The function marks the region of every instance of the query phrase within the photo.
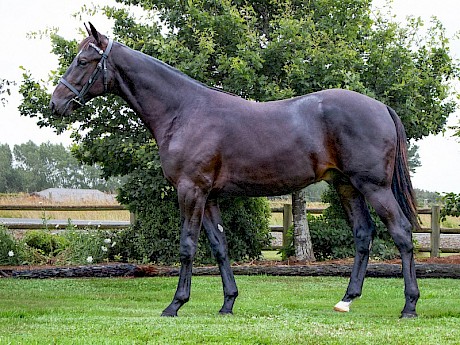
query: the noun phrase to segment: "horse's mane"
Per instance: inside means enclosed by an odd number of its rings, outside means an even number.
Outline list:
[[[158,59],[153,57],[154,56],[146,55],[163,65],[169,69],[174,71],[195,82],[209,89],[213,90],[234,96],[237,96],[233,93],[214,86],[210,86],[189,76],[183,72],[172,66]],[[87,36],[79,45],[79,51],[87,49],[90,45],[92,43],[96,45],[97,45],[97,42],[93,36]]]

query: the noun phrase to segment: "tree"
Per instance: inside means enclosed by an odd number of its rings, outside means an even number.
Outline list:
[[[292,194],[293,221],[294,225],[293,234],[293,241],[295,256],[297,260],[304,261],[316,261],[313,249],[313,245],[311,239],[310,231],[308,223],[306,208],[306,191],[304,189]]]
[[[17,190],[19,186],[18,187],[19,182],[14,170],[13,165],[13,156],[10,148],[8,144],[0,144],[0,193],[9,193]]]
[[[97,166],[82,165],[62,144],[43,143],[38,145],[30,141],[23,144],[15,145],[13,150],[14,156],[12,155],[8,145],[4,145],[8,148],[0,147],[6,154],[10,151],[10,158],[9,162],[10,170],[5,167],[0,168],[0,173],[10,171],[12,176],[9,180],[14,187],[10,187],[8,191],[13,192],[25,191],[30,192],[39,191],[44,189],[53,187],[60,188],[92,188],[107,191],[112,191],[116,189],[120,182],[116,179],[106,181],[101,178],[101,169]]]
[[[245,0],[193,1],[117,0],[123,7],[103,7],[98,9],[114,20],[113,34],[118,41],[162,60],[192,77],[209,85],[253,100],[264,101],[285,98],[334,87],[350,89],[372,96],[393,107],[402,118],[409,138],[419,139],[429,134],[439,134],[456,105],[449,82],[459,76],[459,65],[449,54],[448,41],[441,23],[434,20],[423,40],[418,32],[423,23],[418,19],[411,18],[404,27],[380,13],[371,13],[371,0],[320,0],[307,2],[298,0],[250,1]],[[25,73],[21,89],[24,99],[20,109],[25,116],[38,116],[38,125],[54,127],[58,131],[73,125],[73,137],[79,144],[74,151],[78,158],[89,164],[100,163],[106,176],[127,174],[136,169],[137,153],[152,146],[151,138],[133,112],[127,109],[119,98],[110,96],[93,100],[90,105],[66,118],[54,118],[46,107],[49,99],[46,88],[34,81],[30,73]],[[60,68],[51,75],[54,83],[67,67],[77,50],[77,42],[66,40],[52,33],[53,52],[60,57]],[[147,20],[139,20],[129,12],[132,5],[141,8]]]
[[[419,146],[415,144],[412,144],[408,146],[408,163],[410,172],[415,173],[416,169],[422,165],[421,163],[420,156],[418,152]]]

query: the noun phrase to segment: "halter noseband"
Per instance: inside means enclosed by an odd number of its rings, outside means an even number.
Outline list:
[[[106,61],[111,50],[114,41],[110,38],[105,52],[94,44],[90,42],[90,46],[96,50],[101,56],[101,58],[92,74],[86,83],[80,91],[79,91],[67,81],[63,78],[60,79],[59,82],[66,86],[69,89],[77,96],[70,100],[84,106],[86,102],[85,102],[84,98],[98,78],[101,71],[103,72],[104,92],[107,92],[108,83],[107,76],[107,66]]]

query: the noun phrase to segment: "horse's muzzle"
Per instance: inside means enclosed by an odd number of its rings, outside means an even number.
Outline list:
[[[56,110],[55,103],[53,101],[50,101],[49,107],[52,113],[53,114],[57,113],[56,112]]]

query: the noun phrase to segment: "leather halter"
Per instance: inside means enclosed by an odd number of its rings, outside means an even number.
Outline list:
[[[101,49],[92,43],[89,45],[96,50],[101,56],[101,58],[97,65],[96,69],[95,69],[86,83],[80,91],[79,91],[67,81],[63,78],[60,79],[59,82],[66,86],[70,90],[77,96],[70,100],[84,106],[86,102],[85,102],[84,98],[98,78],[101,71],[103,72],[104,89],[104,93],[107,92],[108,83],[107,76],[107,65],[106,61],[111,50],[114,41],[110,38],[105,52]]]

